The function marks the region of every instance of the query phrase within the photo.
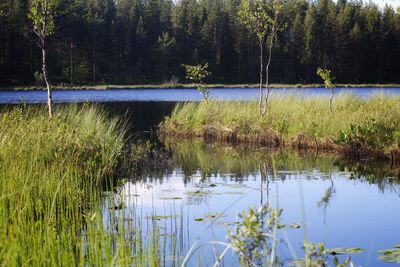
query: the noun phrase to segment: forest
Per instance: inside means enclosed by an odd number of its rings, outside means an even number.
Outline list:
[[[208,63],[211,75],[206,82],[213,83],[252,83],[258,81],[259,53],[257,37],[243,26],[238,17],[241,0],[61,0],[57,8],[55,18],[55,32],[48,41],[48,68],[53,84],[137,84],[185,82],[185,72],[181,65]],[[332,70],[337,83],[400,83],[400,9],[394,10],[390,5],[382,8],[370,2],[338,0],[286,0],[286,7],[283,11],[284,24],[274,41],[270,80],[274,83],[287,83],[296,84],[321,82],[315,70],[320,66]],[[41,64],[41,52],[29,18],[29,0],[2,0],[0,4],[0,85],[32,85],[42,83]]]

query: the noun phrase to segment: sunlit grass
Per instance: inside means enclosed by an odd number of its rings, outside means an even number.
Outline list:
[[[341,94],[334,98],[332,115],[329,109],[329,99],[325,97],[314,96],[309,98],[299,97],[294,95],[278,96],[271,99],[266,116],[260,116],[257,102],[216,102],[186,103],[177,106],[170,117],[166,118],[162,125],[163,132],[167,135],[185,137],[205,137],[210,136],[214,139],[226,141],[234,141],[267,144],[274,146],[314,146],[331,148],[335,146],[334,142],[338,137],[340,131],[349,129],[351,125],[362,125],[372,119],[386,125],[391,125],[400,131],[400,97],[388,96],[378,94],[369,99],[362,99],[350,94]]]
[[[111,179],[116,170],[124,145],[124,128],[117,119],[110,118],[98,108],[91,106],[80,107],[70,106],[57,109],[52,119],[48,118],[44,108],[40,107],[17,107],[0,113],[0,256],[3,266],[44,266],[63,265],[67,266],[80,265],[98,266],[155,265],[159,261],[158,244],[153,244],[154,239],[142,240],[142,236],[151,236],[153,232],[142,232],[140,222],[134,220],[134,226],[126,227],[122,216],[116,216],[116,211],[110,210],[111,217],[104,217],[104,208],[101,204],[102,185],[107,184],[112,192]]]

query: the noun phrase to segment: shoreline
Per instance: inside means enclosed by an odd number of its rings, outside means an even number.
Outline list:
[[[168,84],[151,84],[129,85],[116,85],[112,84],[106,85],[78,85],[74,86],[68,85],[57,85],[52,87],[53,90],[118,90],[125,89],[129,90],[146,89],[157,89],[161,90],[166,89],[197,89],[195,84]],[[349,88],[353,89],[374,88],[387,88],[400,89],[400,84],[337,84],[337,88]],[[271,84],[270,89],[295,89],[310,88],[308,89],[324,88],[324,84]],[[213,89],[250,89],[259,88],[259,84],[209,84],[206,88]],[[27,85],[25,86],[0,86],[0,91],[43,91],[47,89],[41,86],[33,85]]]

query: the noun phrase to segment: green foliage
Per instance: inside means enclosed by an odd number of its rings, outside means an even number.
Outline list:
[[[336,141],[336,143],[345,145],[349,147],[352,152],[363,151],[378,151],[386,149],[384,148],[389,148],[396,144],[396,135],[397,129],[394,124],[390,124],[378,121],[375,119],[368,119],[366,122],[357,124],[351,124],[347,130],[343,130],[339,132],[339,136]]]
[[[335,84],[333,82],[334,78],[332,77],[331,76],[331,71],[327,69],[323,69],[319,68],[317,70],[317,74],[322,78],[324,82],[325,88],[330,89],[331,93],[330,99],[330,103],[329,104],[331,113],[333,113],[333,101]]]
[[[321,77],[324,82],[325,88],[330,89],[334,88],[336,86],[333,83],[334,78],[332,77],[331,76],[331,71],[327,69],[318,68],[317,70],[317,74]]]
[[[282,209],[276,210],[266,205],[257,209],[251,208],[246,212],[239,214],[239,221],[238,223],[233,231],[228,230],[228,238],[232,247],[240,256],[243,262],[249,265],[259,262],[266,259],[273,248],[272,244],[269,243],[276,238],[275,233],[278,227],[281,214],[282,214]],[[267,256],[265,253],[267,251]]]
[[[206,86],[205,83],[205,79],[212,73],[207,71],[209,64],[207,63],[203,65],[199,64],[200,65],[190,65],[182,64],[182,67],[185,69],[186,73],[186,78],[199,84],[197,88],[199,92],[200,92],[202,96],[204,101],[208,101],[209,99],[209,90]]]
[[[297,259],[290,263],[290,266],[303,267],[313,267],[330,266],[328,263],[328,259],[327,254],[332,254],[327,250],[325,248],[325,244],[323,243],[316,244],[310,243],[306,240],[304,242],[303,248],[306,252],[305,259]],[[339,267],[343,267],[354,266],[349,255],[341,264],[335,254],[333,254],[334,256],[332,260],[334,266]],[[342,254],[354,254],[353,250],[357,252],[362,249],[354,248],[342,248],[341,251],[346,251]]]
[[[283,143],[285,142],[285,138],[289,133],[289,129],[290,125],[288,120],[284,118],[285,119],[281,119],[275,120],[273,122],[273,128],[277,130],[280,135],[281,142]]]
[[[379,250],[378,252],[383,255],[381,255],[379,256],[379,260],[386,262],[393,263],[400,263],[400,248],[398,247],[391,249]]]
[[[258,0],[257,1],[243,0],[241,3],[238,15],[240,22],[256,35],[260,43],[264,40],[269,28],[273,23],[273,18],[270,17],[266,11],[267,5],[266,1]]]
[[[43,37],[49,36],[55,34],[55,12],[57,8],[60,3],[60,0],[31,0],[30,5],[29,13],[28,17],[32,20],[35,33]]]

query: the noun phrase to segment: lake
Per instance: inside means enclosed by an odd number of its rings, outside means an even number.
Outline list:
[[[117,89],[115,90],[53,90],[53,96],[54,102],[59,103],[84,102],[119,102],[142,101],[146,102],[153,101],[174,102],[197,101],[201,101],[201,96],[196,89]],[[0,104],[36,103],[46,103],[47,99],[47,91],[0,91]],[[234,89],[225,88],[221,89],[210,89],[210,98],[214,100],[228,100],[245,101],[258,100],[259,94],[259,89]],[[392,88],[336,88],[336,94],[347,93],[351,93],[361,97],[370,97],[376,94],[382,93],[392,95],[400,95],[400,89]],[[289,94],[293,94],[306,97],[315,96],[328,96],[331,92],[324,88],[300,88],[298,89],[272,89],[271,97],[283,96]]]

